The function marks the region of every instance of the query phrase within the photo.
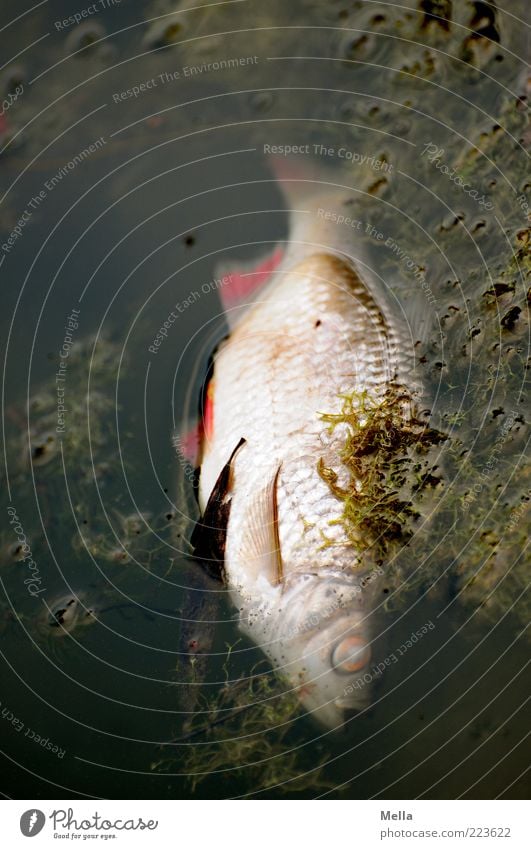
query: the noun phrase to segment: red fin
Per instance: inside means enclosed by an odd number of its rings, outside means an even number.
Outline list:
[[[205,437],[209,440],[213,438],[214,422],[214,381],[212,378],[208,384],[204,408],[203,419],[203,429]]]
[[[203,430],[202,423],[198,422],[195,426],[191,428],[187,431],[180,434],[176,434],[173,439],[173,446],[185,460],[196,466],[200,450],[200,446],[203,438]]]
[[[203,419],[188,429],[174,436],[173,442],[174,446],[185,460],[194,465],[198,465],[202,443],[205,438],[209,440],[213,438],[214,418],[214,400],[213,396],[214,386],[214,382],[212,378],[208,384],[205,395]]]
[[[221,286],[219,290],[223,306],[226,311],[243,301],[249,300],[253,294],[263,287],[282,260],[283,253],[282,248],[277,247],[272,254],[249,266],[241,265],[222,275],[229,280]]]

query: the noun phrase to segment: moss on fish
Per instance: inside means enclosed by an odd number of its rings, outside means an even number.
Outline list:
[[[342,406],[339,413],[325,413],[320,416],[328,425],[331,433],[340,425],[347,425],[347,436],[340,454],[341,462],[348,472],[349,480],[346,486],[339,486],[337,472],[320,459],[317,466],[320,476],[328,485],[332,493],[343,502],[343,514],[334,524],[341,523],[350,542],[361,552],[372,549],[379,560],[386,553],[391,543],[404,541],[412,534],[408,522],[418,516],[411,497],[413,493],[435,482],[435,478],[419,459],[429,448],[445,439],[445,435],[429,427],[415,412],[411,395],[405,387],[391,384],[382,397],[377,399],[365,391],[340,395]]]

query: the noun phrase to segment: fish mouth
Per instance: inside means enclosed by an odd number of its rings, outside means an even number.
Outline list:
[[[344,698],[340,697],[335,700],[334,703],[335,707],[341,710],[346,712],[359,710],[359,701],[345,697]]]
[[[331,731],[339,731],[344,727],[345,723],[357,715],[365,715],[371,707],[371,687],[365,687],[354,695],[336,695],[330,694],[317,688],[313,691],[309,686],[306,692],[299,692],[298,696],[301,704],[306,710],[309,717]]]

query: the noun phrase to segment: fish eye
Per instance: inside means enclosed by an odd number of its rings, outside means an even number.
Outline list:
[[[361,636],[351,636],[345,638],[334,647],[331,658],[332,664],[337,672],[344,674],[350,674],[358,671],[365,667],[370,660],[371,652],[370,647]]]

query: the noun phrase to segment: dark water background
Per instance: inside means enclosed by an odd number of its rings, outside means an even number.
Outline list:
[[[3,116],[0,163],[2,244],[37,193],[46,192],[0,267],[3,300],[5,452],[4,515],[11,504],[23,527],[41,578],[36,598],[27,591],[28,562],[17,560],[9,522],[2,533],[0,617],[2,793],[14,798],[95,797],[145,798],[253,796],[436,798],[525,798],[526,734],[525,554],[528,483],[521,463],[526,441],[524,379],[528,340],[525,319],[527,219],[519,196],[527,191],[524,59],[528,50],[524,3],[512,2],[506,13],[488,3],[431,3],[240,2],[170,14],[177,5],[123,2],[58,32],[55,22],[75,12],[72,3],[47,2],[11,24],[12,6],[1,4],[3,91],[22,83],[24,92]],[[388,573],[384,615],[389,653],[428,621],[436,624],[377,684],[376,705],[337,734],[324,733],[309,718],[283,710],[282,685],[267,675],[271,713],[254,715],[240,678],[268,669],[259,650],[241,637],[225,595],[198,575],[185,540],[196,515],[187,471],[172,448],[171,436],[196,398],[212,347],[225,331],[214,280],[221,261],[257,257],[287,235],[286,203],[267,166],[263,145],[316,144],[345,149],[392,164],[388,172],[322,155],[316,164],[331,169],[357,194],[356,216],[396,241],[426,272],[436,303],[421,302],[430,330],[420,353],[419,369],[435,424],[450,436],[433,460],[435,484],[418,493],[421,517],[411,542]],[[372,265],[398,294],[404,311],[418,309],[418,285],[398,258],[365,233],[361,236]],[[66,425],[62,440],[56,435],[56,375],[68,315],[80,309],[65,385]],[[490,211],[462,192],[421,153],[429,142],[444,150],[442,159],[494,203]],[[76,622],[60,635],[49,615],[74,595],[80,598]],[[234,57],[257,57],[253,64],[184,76],[183,69]],[[101,136],[105,142],[47,191],[44,183]],[[148,348],[176,303],[182,310],[155,356]],[[152,89],[118,102],[113,96],[154,78]],[[62,758],[35,743],[28,728],[60,748]],[[212,655],[194,659],[187,648],[191,636]],[[484,478],[478,478],[502,433],[499,449]],[[196,713],[194,737],[183,726],[190,710]],[[462,505],[479,479],[482,487],[466,510]],[[158,75],[178,71],[182,77],[162,84]],[[218,623],[182,626],[181,620],[197,618]],[[199,727],[225,715],[229,718],[202,732]],[[213,771],[199,783],[186,773]]]

